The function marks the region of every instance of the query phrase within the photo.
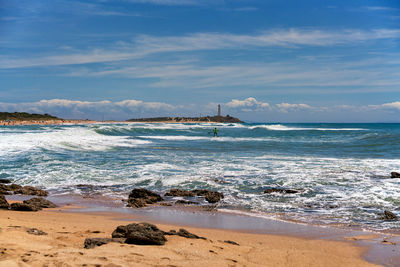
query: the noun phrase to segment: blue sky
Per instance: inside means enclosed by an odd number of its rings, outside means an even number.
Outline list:
[[[0,111],[21,111],[49,113],[66,118],[121,119],[166,115],[175,116],[195,116],[216,113],[216,105],[221,103],[223,113],[239,117],[247,121],[276,122],[400,122],[400,2],[381,0],[306,0],[94,0],[90,1],[60,0],[0,0]]]

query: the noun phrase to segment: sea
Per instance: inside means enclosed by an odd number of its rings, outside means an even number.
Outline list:
[[[217,206],[217,210],[268,218],[273,218],[322,225],[335,225],[372,230],[400,230],[400,222],[382,220],[384,210],[389,210],[400,216],[400,178],[389,178],[392,171],[400,172],[400,124],[336,124],[318,123],[312,124],[290,123],[234,123],[97,123],[99,124],[62,125],[0,126],[0,178],[12,179],[15,183],[42,187],[55,196],[87,194],[89,189],[97,194],[121,201],[134,188],[146,188],[162,194],[173,188],[188,189],[208,189],[222,192],[225,197]],[[265,195],[264,190],[272,188],[291,189],[300,191],[295,194],[271,193]],[[218,132],[218,137],[213,136],[214,127]],[[203,200],[200,205],[209,205]]]

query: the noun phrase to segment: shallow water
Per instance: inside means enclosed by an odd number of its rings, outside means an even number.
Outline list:
[[[206,188],[223,192],[225,197],[219,208],[249,211],[261,215],[276,216],[321,224],[351,224],[367,229],[400,229],[400,222],[384,222],[380,218],[384,209],[388,209],[400,216],[400,179],[390,179],[390,171],[400,171],[400,124],[169,124],[124,123],[110,124],[0,127],[0,177],[14,179],[18,184],[42,186],[56,194],[82,193],[91,195],[94,191],[103,195],[123,197],[134,187],[143,187],[163,193],[171,188],[196,189]],[[266,189],[272,187],[300,189],[301,193],[288,195],[261,193]],[[211,131],[217,126],[220,137],[214,138]],[[93,185],[93,187],[77,186],[81,184]]]

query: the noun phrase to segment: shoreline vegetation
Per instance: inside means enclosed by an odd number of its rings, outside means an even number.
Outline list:
[[[64,119],[53,116],[49,114],[40,114],[21,112],[16,112],[12,113],[6,112],[0,112],[0,126],[29,125],[40,125],[63,124],[81,124],[104,123],[129,123],[133,122],[144,123],[243,123],[240,119],[228,115],[226,116],[215,116],[193,117],[162,117],[140,118],[131,119],[124,121],[109,120],[107,121],[100,121],[85,119]]]
[[[148,118],[130,119],[126,121],[129,122],[164,122],[171,123],[169,122],[176,123],[208,123],[212,122],[219,123],[240,123],[244,122],[237,118],[228,115],[226,116],[215,116],[193,117],[160,117]]]

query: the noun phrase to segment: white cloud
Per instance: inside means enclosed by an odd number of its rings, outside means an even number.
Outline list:
[[[119,102],[115,102],[115,105],[122,107],[127,108],[133,111],[139,109],[137,108],[142,108],[148,110],[173,110],[174,108],[175,107],[169,104],[158,102],[146,102],[135,100],[126,100]]]
[[[389,108],[396,109],[400,110],[400,101],[396,102],[394,102],[382,104],[381,107],[385,108]]]
[[[261,102],[252,97],[249,97],[243,100],[234,99],[224,105],[228,107],[228,108],[239,109],[243,111],[247,111],[262,110],[270,108],[270,107],[269,103],[265,102]]]
[[[367,10],[374,11],[397,11],[400,9],[391,7],[383,6],[367,6],[365,7]]]
[[[286,113],[292,110],[297,110],[312,109],[312,107],[306,104],[301,104],[303,103],[298,104],[282,103],[276,105],[280,111]]]
[[[11,103],[4,103],[0,102],[0,110],[12,112],[16,111],[19,112],[47,113],[66,118],[77,118],[82,119],[86,118],[101,119],[103,115],[108,119],[121,118],[126,119],[134,117],[140,117],[145,114],[150,115],[160,112],[163,114],[171,112],[177,108],[172,105],[160,102],[146,102],[138,100],[125,100],[117,102],[107,101],[109,100],[97,101],[81,101],[62,99],[52,99],[50,100],[41,100],[37,102]]]
[[[232,87],[263,88],[267,91],[273,91],[277,87],[287,87],[284,92],[296,92],[298,87],[308,87],[301,89],[310,92],[322,94],[341,91],[345,93],[352,93],[356,90],[364,91],[373,90],[380,92],[387,90],[398,90],[396,86],[400,86],[400,78],[397,74],[400,66],[399,55],[379,55],[371,57],[366,60],[362,60],[344,63],[342,59],[318,57],[311,60],[301,58],[285,61],[265,63],[232,62],[228,64],[207,66],[196,60],[176,61],[171,60],[167,62],[155,60],[149,61],[136,61],[133,66],[129,63],[118,65],[111,65],[103,69],[94,70],[74,67],[69,75],[73,76],[94,77],[112,76],[117,77],[126,77],[136,79],[146,79],[148,86],[168,88],[225,88]],[[344,88],[328,88],[332,86]],[[362,89],[356,88],[362,85]]]
[[[400,29],[377,29],[368,31],[351,29],[340,31],[307,30],[301,29],[285,29],[283,30],[275,30],[252,35],[246,35],[222,33],[197,33],[184,36],[175,36],[159,37],[146,35],[142,35],[135,38],[133,42],[129,43],[124,42],[123,45],[116,45],[111,48],[99,48],[88,51],[82,51],[70,54],[65,54],[51,55],[33,58],[13,58],[6,56],[0,56],[0,68],[4,69],[43,66],[51,66],[95,63],[110,62],[141,58],[158,53],[167,53],[196,51],[230,49],[250,49],[256,47],[267,47],[276,46],[280,47],[317,46],[326,46],[349,45],[376,40],[387,39],[396,39],[400,38]]]

